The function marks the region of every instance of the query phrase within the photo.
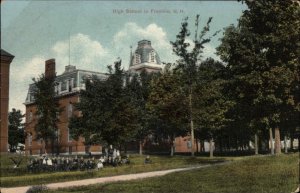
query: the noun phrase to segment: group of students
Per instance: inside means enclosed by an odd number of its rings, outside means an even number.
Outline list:
[[[82,170],[80,171],[97,169],[99,170],[107,166],[111,166],[115,167],[119,165],[126,164],[130,164],[129,156],[127,155],[121,156],[120,151],[116,149],[113,149],[111,145],[109,148],[105,148],[100,158],[96,159],[90,155],[88,159],[84,159],[83,157],[79,158],[77,156],[73,157],[49,157],[46,155],[41,156],[41,157],[29,160],[27,167],[28,172],[32,173],[35,172],[40,172],[63,171],[71,171]],[[153,163],[148,155],[143,162],[146,164]]]
[[[42,156],[34,158],[35,159],[30,159],[27,165],[27,169],[29,173],[36,172],[40,172],[63,171],[71,171],[80,170],[82,171],[87,170],[100,169],[106,166],[113,166],[115,167],[119,165],[126,164],[130,164],[129,156],[120,156],[120,151],[116,149],[113,149],[111,145],[110,148],[106,148],[101,157],[97,160],[90,155],[88,159],[82,158],[84,157],[78,158],[78,156],[72,157],[48,157],[46,154]]]
[[[96,168],[97,163],[94,157],[86,160],[82,157],[79,159],[76,155],[74,158],[64,157],[55,157],[51,158],[46,155],[45,155],[38,158],[37,158],[29,160],[29,162],[27,166],[27,170],[32,173],[33,172],[42,172],[61,171],[65,171],[86,170],[91,170]]]

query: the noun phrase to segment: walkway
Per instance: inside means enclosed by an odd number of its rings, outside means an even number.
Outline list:
[[[87,179],[81,180],[56,183],[47,184],[46,186],[51,189],[63,188],[79,186],[84,186],[88,185],[105,183],[121,181],[125,181],[153,177],[162,176],[170,173],[184,171],[192,170],[202,168],[218,165],[222,165],[229,162],[224,162],[222,163],[205,165],[182,168],[173,169],[158,171],[149,172],[133,174],[129,174],[116,176]],[[26,193],[26,191],[32,186],[22,186],[24,187],[5,188],[1,188],[1,193]]]

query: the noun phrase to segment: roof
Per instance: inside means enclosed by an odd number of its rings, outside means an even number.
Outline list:
[[[2,56],[15,57],[13,55],[2,49],[1,50],[1,56]]]
[[[74,66],[66,66],[66,69],[64,73],[55,77],[55,81],[59,84],[60,91],[55,95],[58,97],[68,95],[80,92],[80,90],[85,88],[85,80],[92,77],[93,76],[95,76],[102,80],[107,78],[108,75],[104,73],[97,72],[85,70],[76,69],[76,67]],[[33,83],[29,85],[29,88],[25,104],[30,104],[34,103],[34,99],[32,96],[32,92],[33,94],[35,88],[35,84]]]

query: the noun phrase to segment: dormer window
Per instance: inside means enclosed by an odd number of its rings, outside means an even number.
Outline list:
[[[70,84],[69,88],[70,93],[71,92],[75,86],[74,85],[74,79],[73,77],[70,81],[70,82],[69,86]]]
[[[135,56],[135,60],[136,64],[137,64],[141,63],[141,59],[139,54],[136,53]]]
[[[150,54],[150,62],[155,62],[155,53],[153,49]]]
[[[68,80],[69,90],[70,93],[72,90],[72,84],[71,80]]]

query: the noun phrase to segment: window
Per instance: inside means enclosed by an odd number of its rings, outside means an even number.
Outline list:
[[[68,142],[71,142],[73,140],[70,134],[70,130],[71,129],[67,128],[67,134]]]
[[[32,111],[30,111],[28,117],[28,122],[31,122],[32,120],[33,115]]]
[[[55,133],[55,137],[58,138],[59,136],[59,130],[56,130]]]
[[[57,88],[57,94],[60,94],[61,90],[61,86],[62,86],[61,82],[59,82]]]
[[[152,50],[150,54],[150,62],[155,62],[155,52]]]
[[[141,63],[140,55],[136,53],[135,56],[135,63],[137,64]]]
[[[69,146],[69,153],[71,156],[72,152],[72,146]]]
[[[69,79],[68,82],[68,88],[69,86],[68,91],[71,92],[72,91],[73,85],[73,79]]]
[[[72,115],[73,113],[73,106],[71,102],[68,104],[67,111],[67,115],[69,119]]]
[[[56,118],[59,119],[60,117],[60,112],[56,112]]]
[[[190,149],[192,148],[192,145],[191,140],[188,140],[187,143],[187,148]]]
[[[30,146],[32,146],[32,136],[30,132],[27,137],[29,147]]]

